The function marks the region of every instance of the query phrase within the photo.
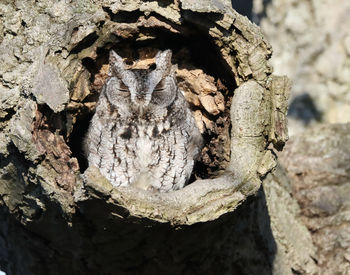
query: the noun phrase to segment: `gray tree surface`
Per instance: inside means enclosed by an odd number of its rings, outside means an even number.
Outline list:
[[[281,164],[287,168],[287,175],[290,180],[289,191],[296,200],[300,208],[299,218],[306,226],[311,233],[315,253],[313,257],[317,263],[319,270],[319,274],[348,274],[350,270],[350,260],[349,256],[350,246],[350,228],[349,224],[350,194],[350,123],[346,124],[327,124],[318,126],[308,130],[290,140],[280,157]]]
[[[9,274],[248,274],[280,272],[312,272],[316,267],[311,258],[313,253],[310,236],[305,226],[295,219],[297,206],[289,194],[281,189],[280,196],[273,195],[284,183],[267,184],[268,194],[261,189],[261,180],[275,167],[276,162],[272,147],[281,149],[287,140],[286,121],[287,101],[290,84],[287,78],[272,75],[272,69],[268,62],[271,55],[271,47],[262,35],[258,27],[220,1],[77,1],[73,2],[41,0],[35,1],[6,1],[1,3],[0,31],[0,90],[0,216],[0,267]],[[132,188],[113,188],[95,167],[86,167],[86,160],[81,150],[82,142],[100,90],[106,78],[108,69],[107,55],[112,48],[131,58],[136,56],[147,61],[156,49],[173,49],[179,81],[206,142],[201,159],[194,171],[194,181],[182,190],[166,193],[155,193]],[[297,246],[288,234],[290,228],[301,234]],[[285,205],[287,215],[280,215],[279,202]],[[283,227],[288,216],[289,228]]]
[[[274,52],[271,62],[277,74],[286,74],[291,78],[293,85],[291,92],[291,102],[289,116],[289,126],[290,134],[301,132],[307,127],[323,122],[330,123],[346,123],[350,122],[350,35],[350,2],[346,0],[299,1],[289,0],[274,0],[268,1],[254,0],[254,12],[256,20],[260,25],[265,36],[273,46]]]
[[[276,73],[289,75],[293,83],[290,100],[288,128],[291,138],[279,158],[281,165],[285,168],[290,182],[289,191],[300,207],[299,217],[311,234],[315,252],[313,256],[319,268],[318,274],[350,274],[350,247],[349,202],[350,174],[349,165],[350,161],[349,142],[349,89],[350,85],[349,68],[350,22],[349,18],[350,2],[345,0],[300,1],[286,0],[270,1],[254,0],[253,16],[272,45],[274,52],[271,62]],[[346,123],[344,124],[324,124],[326,123]]]

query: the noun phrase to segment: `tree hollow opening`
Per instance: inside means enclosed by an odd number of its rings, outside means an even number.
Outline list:
[[[184,30],[177,32],[168,30],[161,27],[153,28],[139,27],[137,31],[131,29],[129,34],[116,31],[110,31],[110,36],[106,43],[92,48],[93,53],[81,60],[86,72],[80,75],[86,80],[80,82],[86,82],[89,92],[80,103],[78,109],[75,101],[70,110],[70,114],[75,120],[69,140],[69,144],[74,157],[78,158],[81,174],[87,169],[87,161],[83,151],[83,141],[93,114],[95,105],[101,90],[108,76],[109,65],[108,61],[109,53],[112,49],[124,58],[124,62],[128,65],[147,69],[153,63],[155,54],[161,50],[171,49],[173,53],[172,63],[178,65],[177,76],[178,85],[183,92],[203,137],[205,141],[200,157],[194,168],[190,182],[198,179],[213,178],[221,171],[225,170],[230,160],[230,133],[231,129],[230,114],[231,101],[234,90],[237,86],[234,79],[233,73],[222,56],[218,48],[207,34],[192,24],[187,24]]]

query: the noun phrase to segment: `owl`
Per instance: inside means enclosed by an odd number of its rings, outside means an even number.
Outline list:
[[[91,121],[86,138],[86,146],[88,163],[99,168],[100,172],[115,186],[135,186],[147,190],[157,190],[161,192],[166,192],[183,188],[190,178],[195,161],[200,152],[202,144],[202,137],[182,92],[177,85],[175,72],[177,67],[171,63],[172,51],[168,50],[158,52],[155,58],[155,69],[127,69],[121,57],[112,50],[109,57],[110,69],[109,76],[102,90],[97,103],[95,112]]]

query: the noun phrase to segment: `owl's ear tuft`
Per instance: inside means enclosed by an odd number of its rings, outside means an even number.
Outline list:
[[[111,50],[110,53],[109,58],[110,70],[111,74],[113,74],[120,78],[121,76],[121,72],[125,70],[125,65],[122,57],[121,57],[113,50]]]
[[[170,70],[169,75],[174,76],[172,77],[176,78],[176,72],[178,69],[178,65],[176,64],[177,65],[172,65]]]
[[[168,74],[170,71],[172,66],[171,63],[172,51],[168,49],[162,52],[161,51],[157,53],[156,58],[156,70],[163,72],[163,76],[165,74]]]

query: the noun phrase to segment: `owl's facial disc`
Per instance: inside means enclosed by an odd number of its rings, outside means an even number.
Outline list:
[[[127,70],[122,58],[112,50],[110,53],[110,71],[111,75],[118,79],[119,85],[116,92],[120,94],[124,97],[130,96],[131,101],[135,107],[143,109],[147,107],[151,102],[153,107],[164,107],[170,105],[176,96],[177,88],[175,74],[176,67],[171,64],[171,56],[172,54],[170,50],[163,51],[158,52],[156,56],[155,69],[152,70],[148,69],[128,69]]]

